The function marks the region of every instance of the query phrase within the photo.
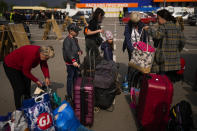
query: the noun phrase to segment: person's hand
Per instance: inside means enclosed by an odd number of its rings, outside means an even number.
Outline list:
[[[49,78],[45,78],[45,85],[48,86],[50,85],[50,79]]]
[[[103,33],[105,31],[103,29],[99,29],[99,33]]]
[[[78,55],[82,55],[82,53],[84,52],[80,51],[79,50]]]
[[[37,81],[36,84],[40,87],[44,86],[43,85],[40,81]]]
[[[149,28],[149,26],[144,26],[143,28],[144,30],[148,30]]]
[[[76,62],[74,62],[73,65],[75,67],[80,67],[80,65]]]

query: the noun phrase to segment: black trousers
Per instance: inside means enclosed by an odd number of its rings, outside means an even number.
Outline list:
[[[24,75],[22,71],[14,69],[9,67],[4,63],[3,62],[4,69],[7,76],[12,86],[14,94],[15,103],[16,109],[20,109],[22,104],[22,98],[24,97],[26,99],[30,98],[31,94],[30,88],[31,86],[31,80]]]
[[[97,45],[95,40],[90,39],[86,38],[85,40],[86,44],[86,55],[88,56],[90,51],[90,54],[91,52],[90,56],[93,56],[93,52],[94,54],[96,59],[99,55],[100,57],[99,49],[99,45]]]

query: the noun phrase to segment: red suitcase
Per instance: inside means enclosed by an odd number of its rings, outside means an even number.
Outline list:
[[[143,80],[141,89],[140,90],[139,102],[138,109],[138,114],[137,116],[140,124],[143,128],[146,131],[165,131],[169,118],[169,113],[172,101],[173,91],[173,85],[167,76],[163,75],[151,74],[147,74],[149,75],[145,75]]]

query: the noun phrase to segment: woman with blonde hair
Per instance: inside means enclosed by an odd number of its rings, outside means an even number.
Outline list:
[[[31,80],[36,83],[39,87],[43,86],[40,80],[33,75],[32,76],[31,69],[36,67],[39,63],[45,78],[45,83],[47,87],[50,83],[50,77],[47,62],[48,59],[54,57],[54,51],[53,47],[49,46],[42,46],[42,47],[34,45],[26,45],[15,50],[6,56],[3,64],[5,72],[10,82],[13,89],[15,102],[16,109],[20,109],[22,104],[21,101],[23,95],[25,99],[30,98],[30,94]]]
[[[128,23],[125,27],[125,29],[124,33],[125,39],[123,43],[123,51],[124,53],[125,49],[127,49],[129,58],[130,61],[131,58],[131,54],[133,50],[133,43],[140,41],[146,42],[146,33],[143,29],[144,25],[145,27],[144,23],[141,22],[141,17],[139,12],[132,12],[130,15],[130,19]],[[142,34],[141,36],[139,35]]]

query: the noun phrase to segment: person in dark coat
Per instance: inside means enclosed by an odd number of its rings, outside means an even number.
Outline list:
[[[140,21],[141,19],[140,14],[137,12],[132,12],[130,15],[130,19],[128,23],[125,27],[124,35],[125,37],[123,44],[123,53],[127,48],[129,59],[130,61],[131,57],[131,54],[133,50],[133,43],[140,41],[146,42],[146,31],[143,30],[143,27],[146,25]]]
[[[105,31],[105,35],[106,41],[101,44],[101,49],[104,53],[104,59],[109,61],[112,60],[113,60],[113,34],[109,31]]]
[[[69,25],[67,29],[69,33],[69,34],[65,39],[63,43],[63,55],[64,59],[67,69],[67,94],[66,99],[71,102],[72,100],[72,92],[75,79],[78,77],[78,71],[80,66],[80,62],[79,55],[82,55],[82,52],[78,44],[78,39],[76,38],[80,30],[82,30],[75,24],[73,23]]]
[[[157,29],[147,26],[143,28],[148,31],[148,34],[152,36],[154,38],[160,40],[160,42],[158,45],[155,55],[156,57],[154,58],[153,65],[151,71],[151,72],[158,73],[167,74],[171,74],[172,72],[176,72],[181,69],[180,60],[180,53],[182,50],[185,44],[185,40],[183,32],[182,32],[180,27],[176,25],[176,19],[172,16],[170,12],[164,9],[157,12],[159,26],[158,29]]]
[[[99,47],[102,43],[102,39],[100,35],[100,33],[103,33],[104,31],[105,30],[101,29],[100,24],[100,22],[101,24],[104,17],[105,13],[102,8],[97,8],[93,14],[93,16],[88,25],[84,33],[85,33],[86,50],[86,54],[89,54],[90,50],[93,51],[90,53],[94,53],[96,57],[100,55],[99,51]]]

